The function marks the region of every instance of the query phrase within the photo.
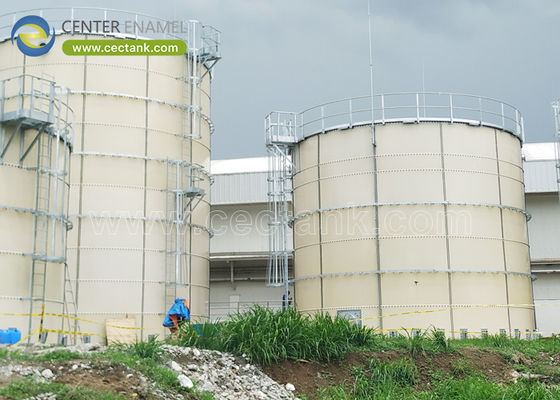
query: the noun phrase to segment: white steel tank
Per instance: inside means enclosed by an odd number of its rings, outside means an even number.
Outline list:
[[[286,146],[290,154],[289,172],[293,180],[293,215],[290,221],[294,230],[295,300],[298,309],[305,312],[331,312],[389,332],[405,329],[442,329],[452,334],[506,333],[513,335],[535,330],[521,152],[523,125],[519,112],[508,104],[483,97],[438,93],[377,95],[372,103],[370,97],[349,99],[326,104],[298,113],[272,113],[267,119],[267,141]]]
[[[68,264],[79,317],[96,323],[80,321],[73,328],[98,335],[95,340],[103,340],[106,318],[135,318],[139,339],[149,334],[164,334],[162,319],[176,296],[189,299],[193,320],[203,320],[209,316],[209,252],[210,136],[214,128],[210,118],[210,100],[211,69],[219,57],[220,35],[218,31],[197,21],[181,21],[186,31],[180,34],[146,34],[148,38],[185,40],[188,50],[184,56],[66,56],[60,46],[65,39],[84,39],[89,41],[117,39],[114,35],[99,33],[69,35],[57,31],[57,44],[42,57],[24,57],[8,40],[0,44],[2,59],[2,78],[23,70],[30,74],[47,76],[70,89],[69,102],[75,113],[70,196],[70,219],[73,225],[68,241]],[[44,9],[40,14],[55,27],[65,20],[119,20],[167,22],[160,18],[123,11],[88,8]],[[119,35],[129,39],[146,37]]]

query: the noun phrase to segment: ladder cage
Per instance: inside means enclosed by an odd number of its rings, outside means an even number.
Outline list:
[[[267,271],[267,286],[285,286],[287,295],[289,280],[289,261],[292,256],[293,248],[290,242],[290,225],[292,214],[292,193],[293,189],[292,178],[293,173],[292,154],[293,147],[297,142],[297,124],[298,114],[289,112],[273,112],[265,118],[265,139],[268,155],[268,174],[267,178],[268,192],[269,224],[269,255]]]

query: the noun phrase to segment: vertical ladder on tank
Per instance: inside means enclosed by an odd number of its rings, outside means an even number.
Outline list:
[[[167,198],[166,215],[167,222],[166,247],[165,288],[165,304],[167,308],[172,304],[177,294],[177,287],[186,285],[187,279],[185,275],[190,267],[187,262],[186,239],[185,232],[189,229],[192,212],[204,198],[205,191],[199,186],[203,179],[201,169],[184,161],[168,160],[167,165],[167,187],[166,194]]]
[[[51,199],[51,173],[50,175],[51,165],[52,138],[49,134],[43,133],[39,136],[38,143],[38,157],[36,175],[35,210],[34,224],[35,224],[34,234],[30,291],[30,308],[29,313],[32,314],[39,310],[34,310],[34,303],[44,304],[46,292],[46,278],[48,254],[49,226],[49,214]],[[29,323],[29,330],[32,330],[32,320],[30,316]],[[53,231],[50,235],[54,235]]]
[[[74,317],[74,320],[63,318],[62,331],[68,330],[69,331],[80,332],[80,326],[78,318],[78,311],[77,302],[74,289],[71,278],[68,264],[64,263],[64,269],[65,279],[63,301],[63,314],[70,317]],[[72,345],[76,344],[76,334],[70,336]],[[65,324],[69,328],[65,330]]]
[[[165,275],[165,308],[170,307],[177,295],[177,287],[189,285],[187,273],[190,268],[189,261],[189,251],[186,247],[187,231],[190,235],[190,231],[192,213],[205,195],[205,191],[199,186],[203,180],[202,169],[196,166],[192,161],[193,141],[202,139],[202,108],[200,102],[200,86],[204,77],[219,59],[219,32],[210,27],[201,26],[199,22],[190,20],[188,24],[186,61],[183,74],[179,80],[182,87],[181,92],[181,104],[182,108],[180,140],[181,146],[180,160],[168,160],[167,164],[166,217],[167,221]],[[206,73],[202,75],[203,69],[201,65],[209,61],[213,61],[211,65],[206,65]]]
[[[559,198],[560,200],[560,100],[558,101],[553,101],[552,106],[554,115],[555,125],[555,162],[556,176],[558,188]]]
[[[289,233],[291,213],[292,183],[293,164],[291,159],[293,147],[297,142],[297,113],[273,112],[268,115],[265,120],[265,138],[268,154],[269,164],[267,181],[268,185],[269,227],[269,256],[267,272],[267,286],[284,286],[286,298],[288,298],[289,273],[289,260],[293,252],[292,248],[289,244]]]
[[[180,222],[181,217],[180,212],[182,208],[179,192],[181,185],[180,179],[181,177],[179,163],[167,161],[167,178],[166,205],[167,203],[166,218],[168,222],[166,227],[167,231],[166,238],[166,253],[165,276],[165,307],[168,308],[172,305],[176,297],[178,276],[183,260],[183,247],[184,243],[183,232]]]

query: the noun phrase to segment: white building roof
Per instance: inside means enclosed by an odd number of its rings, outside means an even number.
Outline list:
[[[555,160],[555,143],[551,142],[544,142],[542,143],[528,143],[524,144],[522,149],[523,157],[525,161],[543,160]]]
[[[226,159],[227,160],[212,160],[211,165],[211,174],[217,175],[226,174],[233,174],[255,172],[266,172],[268,169],[268,157],[254,157],[252,158]]]

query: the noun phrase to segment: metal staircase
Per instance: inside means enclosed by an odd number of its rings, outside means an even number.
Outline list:
[[[190,223],[193,212],[206,194],[200,185],[203,179],[201,168],[192,165],[184,161],[169,161],[167,163],[167,206],[166,217],[167,221],[166,248],[165,291],[165,307],[172,305],[177,294],[177,287],[190,285],[188,274],[189,264],[189,250],[186,245],[187,234],[190,229]]]
[[[267,286],[284,286],[286,298],[288,298],[289,272],[289,260],[293,252],[289,242],[290,219],[292,215],[291,211],[293,166],[292,161],[292,150],[298,139],[297,130],[297,114],[286,112],[272,112],[265,118],[265,140],[267,148],[269,164],[268,173],[268,202],[270,219],[269,224],[269,256],[267,272]]]
[[[165,301],[165,308],[169,307],[177,296],[177,288],[190,285],[190,248],[187,241],[191,233],[191,215],[207,193],[200,187],[204,178],[202,168],[187,160],[192,161],[193,142],[203,140],[202,127],[204,117],[201,102],[202,89],[201,85],[205,77],[220,59],[220,32],[210,26],[201,25],[198,21],[189,21],[187,40],[187,59],[184,67],[183,76],[179,79],[182,87],[182,110],[180,139],[181,143],[181,160],[167,160],[166,221]]]
[[[23,254],[31,258],[31,269],[29,283],[29,314],[36,313],[44,308],[45,304],[56,304],[64,314],[70,310],[66,294],[62,294],[62,299],[51,299],[46,297],[46,290],[50,265],[59,265],[66,270],[66,235],[71,226],[67,217],[67,205],[69,157],[73,127],[73,115],[68,105],[68,91],[56,86],[54,81],[29,75],[21,75],[1,81],[0,114],[1,131],[0,164],[8,153],[9,147],[15,147],[14,139],[19,136],[19,167],[29,168],[29,164],[34,165],[35,174],[35,191],[34,208],[26,211],[33,214],[33,237],[31,254]],[[34,320],[30,314],[28,323],[29,334],[32,330]],[[36,149],[36,164],[28,160]],[[64,280],[65,286],[69,277],[65,271]],[[74,301],[73,307],[75,315],[76,310]],[[7,136],[10,128],[12,133]]]

